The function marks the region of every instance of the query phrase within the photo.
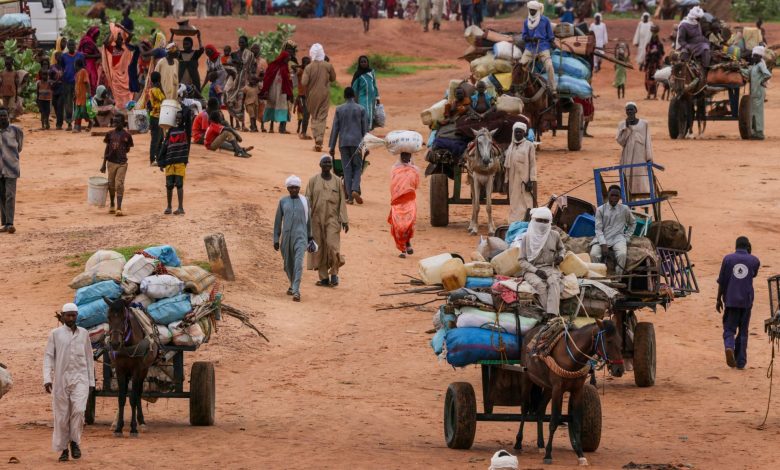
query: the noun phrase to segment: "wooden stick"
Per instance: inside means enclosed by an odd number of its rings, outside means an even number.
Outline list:
[[[225,304],[221,304],[221,312],[233,317],[241,321],[245,325],[252,329],[261,337],[270,343],[270,340],[252,324],[247,313],[240,310],[234,307]]]
[[[632,69],[635,69],[631,63],[621,61],[614,57],[608,55],[597,49],[594,51],[594,55],[598,56],[610,62]]]

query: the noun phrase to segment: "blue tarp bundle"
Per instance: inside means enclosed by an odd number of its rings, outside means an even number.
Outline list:
[[[551,58],[553,63],[553,67],[557,75],[563,75],[585,80],[590,80],[591,76],[591,68],[587,61],[577,56],[567,52],[563,52],[556,50],[551,53]],[[538,68],[540,73],[543,72],[543,67]]]
[[[592,96],[592,86],[585,80],[576,78],[566,75],[562,75],[556,74],[557,88],[558,93],[572,95],[581,98],[588,98]],[[546,74],[542,74],[546,81],[547,77]]]
[[[112,300],[118,299],[122,293],[122,289],[115,281],[107,280],[83,287],[77,290],[75,295],[74,302],[79,307],[93,302],[97,300],[102,300],[104,296]]]
[[[158,259],[166,266],[176,267],[180,267],[181,263],[174,248],[168,245],[160,245],[162,246],[151,247],[144,250],[145,253]]]
[[[521,221],[511,223],[505,237],[505,241],[509,244],[515,241],[518,236],[526,232],[528,228],[529,222]]]
[[[460,367],[476,363],[481,360],[520,359],[520,354],[518,337],[513,334],[507,334],[479,328],[455,328],[446,332],[447,360],[452,366]],[[503,355],[499,350],[504,350]]]
[[[149,314],[156,323],[166,325],[183,319],[186,314],[192,311],[189,294],[181,294],[176,296],[160,300],[150,305],[147,310]]]
[[[107,315],[108,311],[108,306],[102,298],[80,306],[78,306],[78,314],[76,322],[78,326],[88,329],[108,321]]]

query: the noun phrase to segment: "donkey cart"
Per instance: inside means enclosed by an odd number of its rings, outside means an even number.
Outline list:
[[[150,370],[149,375],[144,383],[142,398],[154,401],[159,398],[182,398],[189,399],[189,421],[192,426],[212,426],[215,421],[215,375],[214,364],[210,362],[199,361],[193,363],[190,372],[190,386],[188,391],[184,391],[184,352],[197,350],[192,346],[163,345],[159,354],[166,361],[156,363]],[[96,352],[96,357],[102,357],[103,380],[101,388],[97,388],[89,394],[85,416],[85,420],[88,425],[95,422],[97,397],[118,397],[119,393],[114,371],[111,366],[108,349],[103,349]]]
[[[525,370],[518,360],[504,360],[502,361],[480,361],[482,384],[483,413],[478,413],[476,396],[472,384],[468,382],[455,382],[450,384],[447,389],[444,406],[444,433],[447,446],[453,449],[470,449],[476,434],[476,425],[477,421],[490,422],[521,422],[522,415],[518,413],[494,413],[494,406],[519,408],[521,404],[520,381]],[[600,445],[602,422],[602,413],[600,399],[596,387],[585,383],[583,390],[583,405],[581,427],[582,450],[586,452],[596,451]],[[570,399],[569,404],[569,413],[561,416],[560,422],[571,423],[572,404]],[[539,420],[532,414],[527,414],[524,421],[532,423]],[[541,421],[550,422],[550,415],[544,415]]]

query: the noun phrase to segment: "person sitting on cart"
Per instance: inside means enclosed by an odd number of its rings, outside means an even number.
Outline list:
[[[533,60],[535,62],[537,58],[542,60],[547,76],[549,88],[554,96],[557,95],[557,91],[556,80],[550,52],[553,46],[554,36],[550,20],[542,14],[543,9],[543,5],[537,1],[533,0],[527,3],[528,13],[528,18],[525,20],[522,35],[525,48],[520,60],[520,64],[524,66]]]
[[[609,249],[613,251],[615,258],[615,273],[621,276],[625,269],[627,256],[627,244],[636,227],[636,219],[629,207],[621,203],[620,187],[616,185],[611,185],[608,191],[608,201],[597,208],[595,219],[595,236],[591,244],[590,256],[593,262],[604,262]]]
[[[560,311],[560,299],[562,283],[562,276],[558,265],[562,262],[565,252],[565,248],[558,233],[552,230],[552,213],[548,207],[539,207],[531,210],[531,220],[521,246],[521,253],[519,261],[522,271],[523,279],[529,283],[536,291],[542,308],[549,314],[558,315]]]
[[[471,107],[471,99],[466,94],[465,90],[461,87],[457,87],[455,91],[455,98],[454,102],[448,102],[445,106],[444,115],[445,119],[439,123],[443,125],[454,122],[461,116],[467,113]]]
[[[488,114],[496,111],[496,97],[487,91],[487,87],[485,82],[480,80],[477,84],[475,93],[471,96],[471,110],[481,119],[485,117]]]
[[[686,17],[680,24],[678,28],[677,40],[677,49],[688,53],[691,58],[695,58],[699,60],[705,71],[709,68],[711,55],[709,40],[703,34],[700,23],[701,18],[704,16],[704,12],[698,5],[691,9]]]

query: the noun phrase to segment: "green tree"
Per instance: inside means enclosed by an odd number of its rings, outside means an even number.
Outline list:
[[[247,36],[250,47],[255,44],[260,45],[260,52],[262,57],[269,61],[274,60],[280,53],[285,42],[293,36],[296,28],[293,24],[278,23],[275,31],[265,32],[261,32],[254,36],[251,36],[242,29],[238,28],[236,33],[240,36]]]
[[[737,20],[747,22],[753,22],[760,18],[767,20],[773,19],[775,20],[780,19],[780,0],[733,0],[732,7]]]

